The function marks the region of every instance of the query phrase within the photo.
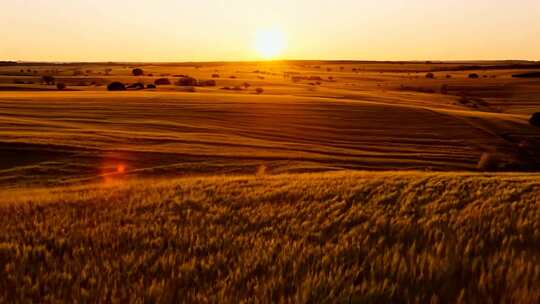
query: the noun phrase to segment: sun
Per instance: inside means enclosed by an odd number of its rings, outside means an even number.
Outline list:
[[[275,28],[266,29],[257,31],[255,38],[254,45],[255,49],[260,56],[265,59],[274,59],[280,56],[284,50],[286,46],[286,41],[284,33],[280,30]]]

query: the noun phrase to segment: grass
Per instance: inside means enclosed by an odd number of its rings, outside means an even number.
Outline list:
[[[335,302],[377,303],[400,302],[461,302],[540,302],[540,174],[501,174],[390,172],[379,173],[347,172],[267,176],[262,170],[258,175],[169,179],[111,180],[105,183],[42,189],[2,190],[0,198],[0,302],[147,302],[152,303],[193,302],[283,302],[306,303]]]

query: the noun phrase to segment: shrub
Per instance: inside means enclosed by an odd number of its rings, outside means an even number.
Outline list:
[[[186,76],[182,77],[180,77],[175,84],[178,86],[196,86],[198,83],[196,79],[192,77]]]
[[[121,91],[126,90],[126,88],[124,84],[120,82],[112,82],[107,86],[107,90],[112,91]]]
[[[465,95],[461,95],[459,99],[458,98],[458,102],[465,105],[466,104],[470,103],[470,99]]]
[[[529,120],[529,123],[534,126],[540,126],[540,112],[536,112],[534,113],[533,113]]]
[[[493,171],[497,169],[498,169],[498,163],[497,158],[493,155],[489,153],[483,153],[481,156],[477,165],[477,169],[481,171]]]
[[[226,87],[222,87],[221,90],[231,90],[231,88],[227,86]]]
[[[22,80],[16,79],[12,81],[14,82],[12,83],[17,84],[24,84],[26,83]]]
[[[511,75],[513,76],[511,77],[518,78],[540,78],[540,72],[538,71],[534,72],[529,72],[518,74]]]
[[[216,81],[214,80],[206,80],[204,81],[200,81],[198,85],[201,86],[207,86],[211,87],[216,86]]]
[[[147,89],[156,89],[156,85],[152,84],[148,84],[147,87]]]
[[[113,71],[112,70],[111,68],[107,68],[104,70],[106,75],[107,75],[111,74],[109,73]]]
[[[139,68],[136,68],[132,70],[132,74],[135,76],[140,76],[144,74],[144,71],[143,70]]]
[[[155,85],[170,85],[171,83],[169,79],[167,78],[158,78],[160,79],[156,79],[154,82]]]
[[[243,86],[246,90],[247,89],[251,86],[249,83],[245,82],[244,81]]]
[[[434,79],[435,77],[435,75],[431,72],[427,72],[429,73],[426,73],[425,77],[428,79]]]
[[[446,76],[447,80],[448,79],[452,78],[452,75],[448,74]]]
[[[236,79],[237,77],[233,75],[228,78],[232,79]]]
[[[55,84],[55,79],[54,77],[49,75],[44,75],[46,76],[42,76],[42,78],[41,78],[44,83],[48,85],[53,84]]]
[[[212,78],[220,78],[220,75],[218,74],[212,74]]]
[[[468,75],[468,78],[473,79],[478,79],[479,77],[479,75],[475,73],[472,73]]]
[[[63,83],[57,83],[56,86],[58,90],[64,90],[66,87],[67,86]]]
[[[256,88],[256,93],[258,94],[262,94],[264,91],[264,89],[259,87],[260,88]]]
[[[445,94],[444,95],[448,94],[448,85],[446,84],[442,84],[440,88],[440,89],[441,94]]]
[[[296,83],[301,81],[307,78],[300,76],[293,76],[292,79],[292,81]]]

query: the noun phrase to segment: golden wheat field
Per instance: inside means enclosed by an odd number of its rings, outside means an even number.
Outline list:
[[[153,179],[27,190],[3,190],[0,208],[0,302],[52,302],[227,303],[279,302],[300,303],[394,303],[407,302],[430,303],[534,303],[539,301],[540,176],[536,174],[423,173],[415,172],[343,172],[281,175],[269,176],[261,172],[255,176],[224,176],[159,180]]]

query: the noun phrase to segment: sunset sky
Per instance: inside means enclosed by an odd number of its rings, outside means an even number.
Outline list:
[[[423,60],[529,59],[540,60],[540,0],[518,0],[510,1],[488,0],[310,0],[205,0],[189,1],[156,0],[105,1],[43,0],[0,0],[0,60],[73,61],[187,61],[252,60],[262,58],[255,45],[259,34],[270,29],[275,33],[280,33],[284,46],[279,49],[279,58],[291,59]]]

